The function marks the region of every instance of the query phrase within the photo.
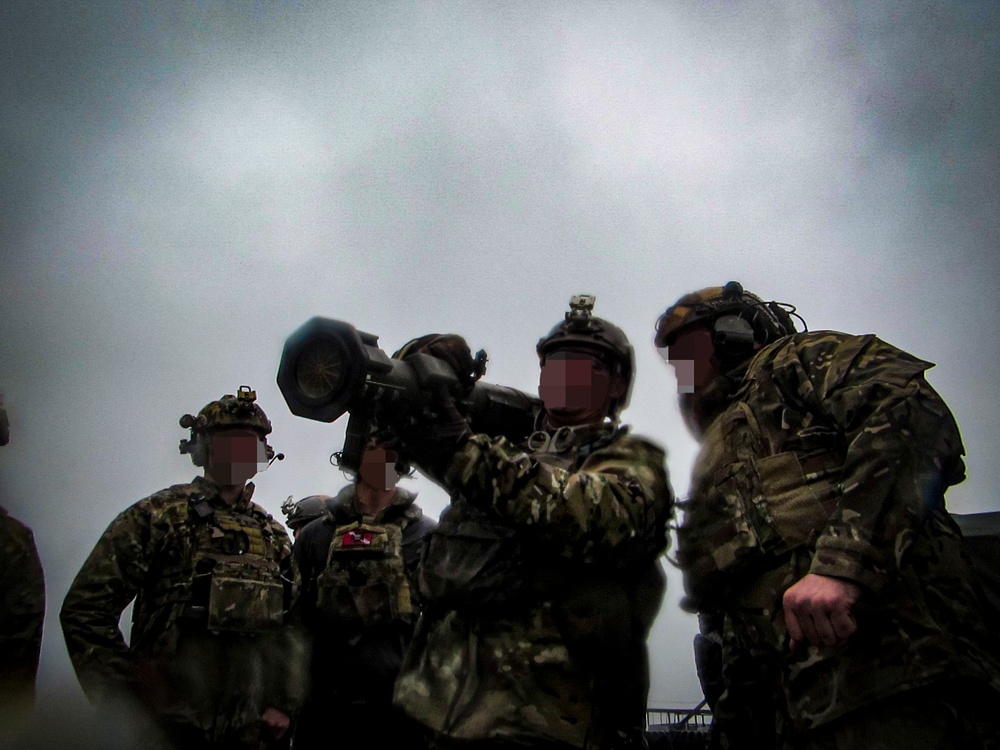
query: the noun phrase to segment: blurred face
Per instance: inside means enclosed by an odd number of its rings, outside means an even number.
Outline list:
[[[267,467],[267,460],[264,440],[253,431],[239,428],[216,430],[210,437],[209,463],[206,469],[206,475],[220,485],[243,485],[259,471]]]
[[[359,470],[359,479],[375,489],[382,490],[389,490],[395,487],[399,479],[399,474],[396,469],[396,465],[399,459],[397,452],[378,446],[369,446],[363,454]]]
[[[540,368],[539,395],[545,407],[549,422],[555,426],[576,426],[602,420],[607,416],[611,399],[624,393],[624,379],[620,376],[614,376],[605,364],[593,356],[583,351],[561,350],[548,355]]]
[[[679,394],[693,394],[697,389],[706,385],[718,373],[713,363],[714,351],[711,332],[706,328],[692,328],[680,333],[672,344],[661,351],[661,355],[674,369]]]
[[[706,327],[694,327],[681,332],[670,346],[659,349],[660,353],[667,363],[673,367],[677,383],[678,397],[680,410],[690,431],[697,437],[701,435],[709,418],[708,409],[711,405],[706,397],[721,374],[717,366],[711,331]]]

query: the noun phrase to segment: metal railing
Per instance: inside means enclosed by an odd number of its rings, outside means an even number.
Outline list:
[[[707,705],[704,701],[693,709],[661,708],[647,708],[647,728],[678,728],[707,729],[712,723],[712,712],[703,706]]]

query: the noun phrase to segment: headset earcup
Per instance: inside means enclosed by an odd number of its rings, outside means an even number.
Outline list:
[[[194,465],[198,467],[207,467],[208,461],[209,441],[208,436],[203,433],[198,433],[192,437],[190,451],[191,458]]]
[[[712,340],[716,351],[723,359],[738,361],[748,357],[754,350],[756,340],[753,328],[748,321],[737,315],[724,315],[714,320],[712,328]]]

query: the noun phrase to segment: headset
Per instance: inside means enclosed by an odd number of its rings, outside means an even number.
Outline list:
[[[740,362],[748,358],[758,346],[764,346],[778,339],[798,332],[791,316],[802,322],[803,332],[809,330],[804,320],[797,312],[793,305],[772,301],[766,302],[745,290],[738,281],[730,281],[723,287],[720,306],[743,305],[741,310],[723,313],[713,320],[711,326],[712,343],[718,357],[725,362]]]
[[[187,414],[180,418],[179,423],[182,428],[190,429],[190,438],[179,440],[179,450],[181,454],[188,454],[196,467],[203,468],[208,465],[211,439],[210,431],[206,430],[207,420],[205,416],[201,415],[195,416]],[[264,441],[265,455],[269,467],[275,460],[282,461],[285,457],[283,453],[276,453],[272,446],[266,442],[265,436],[259,435],[260,439]]]
[[[187,414],[180,418],[179,423],[181,427],[191,430],[190,439],[180,439],[179,449],[181,454],[188,454],[196,467],[203,468],[208,464],[210,442],[209,437],[204,428],[207,423],[207,419],[201,415],[197,417]]]

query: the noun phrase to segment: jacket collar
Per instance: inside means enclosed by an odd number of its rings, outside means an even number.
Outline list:
[[[220,489],[218,485],[202,476],[196,476],[191,484],[194,486],[198,494],[204,498],[208,503],[214,507],[222,508],[227,507],[226,503],[222,500]],[[254,482],[249,482],[244,487],[241,495],[237,500],[232,507],[242,509],[250,505],[255,488]]]
[[[335,497],[328,502],[328,510],[334,521],[338,521],[357,518],[362,514],[357,506],[355,484],[350,484],[341,489]],[[376,518],[380,520],[390,519],[408,512],[413,506],[417,494],[397,486],[395,496],[391,502]]]

